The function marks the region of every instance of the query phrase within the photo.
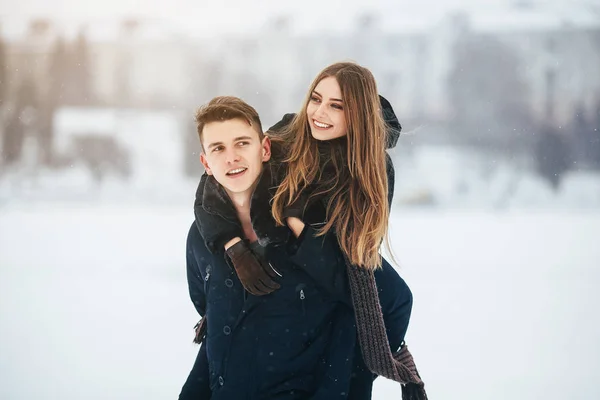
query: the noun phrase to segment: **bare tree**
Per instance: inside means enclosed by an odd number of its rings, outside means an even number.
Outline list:
[[[69,74],[68,87],[69,103],[75,105],[86,105],[93,101],[93,96],[90,75],[90,58],[88,41],[83,30],[78,35],[71,48],[69,57],[70,61],[69,66]]]
[[[69,50],[63,38],[58,37],[55,42],[51,53],[47,72],[48,80],[48,87],[46,92],[40,105],[39,114],[39,129],[37,138],[37,142],[40,150],[41,162],[45,165],[55,165],[57,161],[54,152],[54,131],[53,125],[54,115],[57,109],[64,105],[69,103],[69,89],[71,73],[69,63]]]
[[[9,91],[8,84],[8,71],[7,66],[6,47],[3,39],[0,35],[0,150],[2,157],[0,157],[0,165],[2,165],[6,156],[3,154],[6,137],[5,137],[8,126],[8,121],[5,117],[4,106],[6,104]]]
[[[7,117],[7,122],[2,140],[2,164],[9,165],[17,162],[21,159],[25,137],[30,129],[36,129],[39,106],[38,96],[35,85],[31,79],[26,79],[17,87],[15,106]]]
[[[0,110],[2,110],[2,107],[5,103],[6,99],[8,95],[8,74],[7,61],[6,46],[2,37],[0,35]],[[0,111],[0,119],[2,115]]]
[[[60,37],[58,37],[54,45],[50,57],[48,74],[49,84],[49,91],[47,99],[55,107],[66,103],[65,95],[68,82],[69,73],[68,60],[68,53],[65,41]]]

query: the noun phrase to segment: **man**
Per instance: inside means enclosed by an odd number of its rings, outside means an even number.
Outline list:
[[[206,338],[179,398],[246,399],[346,399],[358,380],[366,378],[372,384],[372,375],[361,364],[356,345],[356,332],[345,272],[345,263],[333,236],[317,238],[308,224],[297,237],[286,227],[276,227],[270,213],[271,190],[277,175],[276,166],[270,165],[271,149],[269,138],[263,135],[260,120],[255,110],[238,98],[218,97],[199,110],[196,118],[202,149],[201,160],[206,170],[197,195],[202,201],[201,216],[196,215],[202,234],[195,223],[191,225],[187,245],[188,283],[192,300],[200,315],[205,316]],[[380,299],[391,337],[404,337],[412,302],[408,287],[395,272],[387,270],[380,290],[388,297]]]

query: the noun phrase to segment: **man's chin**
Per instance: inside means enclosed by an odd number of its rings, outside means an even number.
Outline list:
[[[237,194],[247,192],[250,188],[252,186],[251,183],[242,182],[236,183],[226,182],[221,185],[230,193],[234,193]]]
[[[247,193],[251,191],[255,183],[260,176],[255,174],[250,173],[250,168],[246,173],[241,176],[233,177],[229,177],[225,175],[220,176],[217,180],[225,189],[230,195],[235,194],[240,194]]]

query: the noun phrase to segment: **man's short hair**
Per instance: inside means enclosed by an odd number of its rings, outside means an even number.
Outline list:
[[[264,136],[260,119],[256,110],[240,98],[232,96],[220,96],[214,98],[208,103],[202,106],[196,111],[195,120],[198,134],[203,151],[202,138],[202,133],[205,125],[212,122],[225,121],[236,119],[241,119],[247,121],[257,132],[261,141]]]

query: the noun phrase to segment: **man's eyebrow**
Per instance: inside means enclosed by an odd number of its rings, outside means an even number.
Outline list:
[[[335,101],[339,102],[343,102],[343,100],[342,99],[334,98],[329,99]],[[321,97],[321,98],[323,97],[320,93],[315,90],[313,90],[313,94],[314,93]]]
[[[252,137],[248,136],[241,136],[233,139],[234,143],[235,142],[242,140],[252,140]],[[208,145],[207,148],[208,149],[221,145],[223,145],[223,142],[213,142]]]
[[[248,136],[239,136],[241,137],[237,137],[233,140],[235,141],[246,140],[252,140],[252,137]]]
[[[215,147],[219,145],[221,145],[224,143],[220,142],[212,142],[214,143],[210,143],[207,147],[207,149],[209,149],[213,147]]]

